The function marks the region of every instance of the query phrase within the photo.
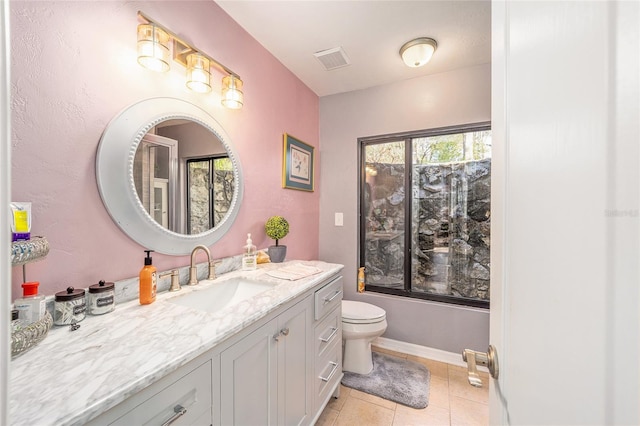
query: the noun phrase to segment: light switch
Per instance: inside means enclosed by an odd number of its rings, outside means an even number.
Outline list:
[[[336,212],[335,215],[335,226],[343,226],[343,213],[341,212]]]

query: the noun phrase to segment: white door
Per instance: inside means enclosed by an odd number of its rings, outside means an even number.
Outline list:
[[[639,265],[640,121],[640,4],[636,1],[611,2],[595,1],[493,1],[492,111],[493,151],[491,343],[497,348],[500,369],[498,381],[491,381],[490,418],[491,424],[640,424]]]

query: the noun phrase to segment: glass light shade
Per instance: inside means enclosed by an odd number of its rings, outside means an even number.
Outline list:
[[[228,108],[233,109],[238,109],[242,108],[243,104],[243,94],[242,90],[243,82],[238,77],[231,75],[227,75],[222,80],[222,105]]]
[[[211,85],[210,60],[198,53],[193,53],[187,56],[187,80],[186,84],[189,89],[195,92],[202,93],[207,93],[211,91]]]
[[[437,45],[436,41],[429,38],[418,38],[405,43],[400,50],[400,54],[405,64],[410,67],[419,67],[428,63],[436,49]]]
[[[138,51],[138,63],[148,69],[159,72],[165,72],[169,70],[170,51],[169,46],[170,37],[165,31],[153,24],[140,24],[137,31],[138,35],[137,49]]]

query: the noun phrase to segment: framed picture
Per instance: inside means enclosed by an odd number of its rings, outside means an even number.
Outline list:
[[[283,137],[283,151],[284,155],[283,162],[283,177],[282,184],[283,188],[302,190],[309,191],[314,191],[314,147],[307,144],[289,134],[285,133]]]

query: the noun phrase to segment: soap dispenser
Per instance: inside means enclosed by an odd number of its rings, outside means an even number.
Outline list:
[[[153,250],[145,250],[146,254],[146,258],[144,260],[144,266],[140,272],[139,277],[139,301],[141,305],[145,305],[153,303],[156,299],[157,281],[157,272],[155,266],[152,265],[152,259],[150,255]]]
[[[247,236],[246,244],[243,249],[242,268],[245,271],[256,270],[257,266],[256,255],[256,246],[252,244],[251,236],[250,232]]]

